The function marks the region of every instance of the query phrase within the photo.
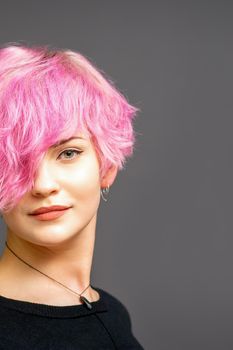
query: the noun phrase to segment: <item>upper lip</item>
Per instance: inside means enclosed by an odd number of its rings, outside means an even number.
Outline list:
[[[66,209],[71,208],[67,206],[55,205],[54,206],[46,207],[41,207],[31,212],[30,215],[35,215],[44,213],[52,211],[57,211]]]

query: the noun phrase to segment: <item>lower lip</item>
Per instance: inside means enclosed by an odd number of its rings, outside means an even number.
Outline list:
[[[57,211],[52,211],[40,214],[34,215],[32,215],[34,218],[42,221],[46,221],[55,219],[63,215],[69,208],[66,209]]]

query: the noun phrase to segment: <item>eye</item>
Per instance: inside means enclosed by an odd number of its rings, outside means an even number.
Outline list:
[[[65,159],[71,159],[76,158],[71,156],[71,155],[75,153],[77,154],[75,155],[78,155],[82,153],[84,151],[82,151],[75,149],[68,149],[64,150],[64,151],[60,153],[58,158],[62,157],[60,156],[64,154],[68,155],[68,157],[63,158]]]

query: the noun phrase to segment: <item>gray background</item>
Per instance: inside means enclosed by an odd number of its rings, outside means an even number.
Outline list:
[[[110,1],[22,1],[2,1],[0,11],[1,44],[8,42],[23,42],[31,44],[48,44],[57,47],[74,49],[88,56],[96,65],[110,76],[117,86],[141,111],[136,120],[137,142],[134,156],[128,162],[125,170],[120,173],[111,191],[109,201],[101,204],[99,216],[92,280],[92,284],[104,288],[119,298],[127,307],[131,316],[134,334],[147,350],[232,349],[233,295],[232,268],[233,258],[232,180],[233,176],[232,158],[232,71],[233,59],[232,39],[233,19],[233,3],[229,1],[134,1],[126,0]],[[4,239],[4,227],[2,223],[2,248]]]

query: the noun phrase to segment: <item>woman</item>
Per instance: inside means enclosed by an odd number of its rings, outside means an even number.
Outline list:
[[[28,47],[14,45],[0,49],[0,209],[7,228],[6,244],[0,262],[0,349],[109,349],[143,349],[132,333],[131,321],[128,311],[120,301],[104,290],[91,285],[90,278],[94,246],[97,215],[100,200],[107,200],[108,192],[116,177],[117,171],[123,168],[126,157],[131,155],[135,138],[132,126],[133,118],[137,111],[91,63],[79,53],[66,50],[51,50],[46,47]]]

